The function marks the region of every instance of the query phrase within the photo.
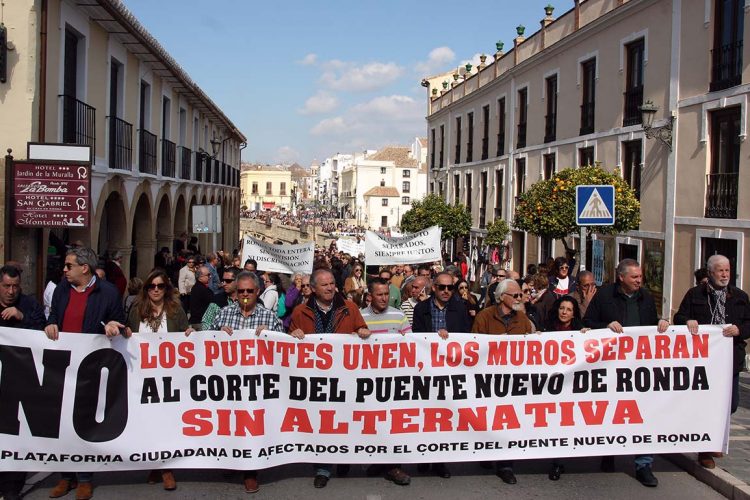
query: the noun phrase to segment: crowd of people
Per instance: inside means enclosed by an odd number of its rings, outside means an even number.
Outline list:
[[[352,224],[346,219],[341,219],[334,209],[327,210],[323,209],[319,210],[307,210],[301,209],[293,213],[287,210],[270,210],[256,211],[246,210],[241,213],[242,217],[256,220],[260,220],[267,224],[274,221],[282,225],[299,228],[304,224],[311,226],[315,225],[320,233],[337,234],[342,234],[363,236],[366,228],[360,225]]]
[[[327,333],[355,334],[363,339],[383,333],[435,332],[445,340],[454,332],[519,335],[545,331],[581,332],[602,327],[621,334],[624,327],[652,325],[664,333],[671,323],[658,315],[654,299],[643,286],[640,263],[628,258],[617,264],[615,282],[597,287],[592,273],[583,270],[572,276],[576,261],[565,257],[530,267],[524,277],[502,265],[489,266],[474,284],[466,281],[466,266],[432,262],[415,265],[367,266],[362,258],[337,251],[335,247],[316,248],[313,273],[288,276],[260,270],[253,258],[241,263],[237,253],[214,252],[202,255],[185,241],[183,248],[175,249],[181,260],[172,259],[168,248],[156,256],[154,269],[144,279],[132,278],[126,282],[117,272],[117,254],[102,268],[96,253],[89,248],[77,246],[66,251],[62,281],[51,290],[48,310],[20,290],[20,267],[7,264],[0,269],[0,326],[43,330],[52,341],[62,332],[100,334],[112,337],[177,332],[190,336],[198,330],[221,330],[231,334],[236,330],[281,331],[301,340],[308,334]],[[750,337],[750,307],[747,294],[730,283],[731,270],[728,259],[717,254],[708,259],[707,268],[696,272],[697,285],[686,293],[673,320],[695,334],[706,324],[726,325],[722,334],[733,338],[735,349],[732,412],[738,407],[738,377],[745,359],[745,340]],[[57,499],[75,488],[77,500],[93,496],[92,473],[63,474],[49,496]],[[369,465],[367,475],[380,475],[398,485],[410,485],[411,478],[400,464]],[[653,455],[635,456],[635,478],[645,486],[654,487],[659,483],[652,470]],[[24,473],[2,472],[0,487],[6,499],[18,498]],[[517,483],[513,461],[481,462],[481,467],[495,468],[497,476],[508,485]],[[333,475],[332,465],[321,463],[313,465],[313,487],[324,488]],[[168,491],[178,487],[174,473],[168,468],[150,472],[148,482],[161,482]],[[446,478],[452,476],[448,463],[419,464],[418,471]],[[248,494],[259,490],[257,470],[243,473],[243,487]],[[559,480],[565,469],[561,459],[550,464],[549,480]],[[710,469],[719,453],[700,453],[699,462]],[[603,457],[600,468],[606,471],[614,470],[614,457]],[[336,475],[345,476],[350,467],[339,464]]]

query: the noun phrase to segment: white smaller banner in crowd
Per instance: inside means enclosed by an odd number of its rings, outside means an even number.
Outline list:
[[[297,273],[311,273],[313,268],[314,252],[314,243],[291,245],[277,245],[258,240],[250,236],[244,236],[243,241],[242,256],[241,261],[243,265],[250,257],[257,262],[257,270],[292,274]]]
[[[354,240],[341,238],[336,241],[337,249],[345,253],[355,257],[365,253],[365,245],[363,241],[358,242]]]
[[[440,252],[441,228],[436,225],[422,231],[405,235],[400,237],[387,237],[371,231],[365,231],[365,260],[368,265],[413,264],[436,261],[442,258]]]

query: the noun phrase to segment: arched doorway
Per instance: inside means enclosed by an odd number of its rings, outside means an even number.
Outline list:
[[[131,242],[134,250],[131,256],[130,277],[136,276],[145,278],[153,267],[156,242],[154,238],[154,233],[152,221],[153,218],[151,204],[146,194],[141,194],[137,201],[133,215]]]

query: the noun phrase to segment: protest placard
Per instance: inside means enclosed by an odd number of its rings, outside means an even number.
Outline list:
[[[276,245],[255,239],[247,234],[243,239],[242,256],[240,261],[244,264],[250,257],[257,262],[257,270],[261,271],[287,273],[291,274],[298,273],[311,273],[313,268],[314,250],[314,243],[309,243],[293,245],[289,244]]]
[[[345,238],[341,238],[336,241],[337,249],[345,253],[355,257],[359,256],[360,254],[364,255],[365,251],[365,245],[364,241],[357,242],[356,240],[347,239]]]
[[[434,261],[442,259],[440,250],[441,228],[436,225],[422,231],[397,237],[389,237],[370,231],[365,232],[365,262],[370,265],[415,264]]]
[[[135,334],[129,339],[63,333],[55,343],[36,331],[0,328],[0,462],[5,470],[87,471],[168,468],[224,468],[248,470],[295,462],[330,463],[417,463],[712,451],[726,450],[731,387],[732,338],[723,337],[719,326],[699,326],[698,336],[681,326],[659,335],[654,327],[626,328],[622,335],[607,330],[519,335],[491,335],[452,333],[446,341],[434,334],[380,335],[363,340],[353,335],[308,335],[301,342],[279,332],[196,332],[186,339],[181,333]]]

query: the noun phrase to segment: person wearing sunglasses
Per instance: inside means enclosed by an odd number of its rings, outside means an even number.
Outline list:
[[[292,284],[286,292],[285,301],[285,305],[287,312],[286,316],[282,318],[282,321],[285,331],[288,330],[291,320],[291,315],[294,309],[300,304],[308,300],[312,294],[312,289],[310,286],[310,276],[307,274],[298,273],[294,275]]]
[[[576,291],[577,282],[576,279],[569,274],[570,269],[570,265],[565,257],[556,257],[553,268],[550,274],[549,289],[554,293],[557,298],[567,295],[569,295]]]
[[[95,334],[104,334],[110,337],[120,335],[121,330],[125,332],[125,316],[118,290],[113,284],[99,279],[95,275],[98,259],[97,255],[92,249],[85,247],[74,247],[66,253],[63,270],[64,278],[55,288],[45,333],[50,340],[57,340],[60,332]],[[92,472],[63,472],[60,480],[49,493],[50,499],[65,496],[72,489],[76,489],[76,498],[87,499],[93,497]],[[84,383],[99,383],[98,371],[95,380],[78,381]]]
[[[487,307],[479,313],[475,319],[472,332],[476,333],[494,335],[525,334],[535,331],[534,326],[524,312],[524,295],[518,283],[512,279],[504,279],[498,283],[495,292],[495,299],[496,305]],[[517,480],[514,474],[512,461],[499,461],[495,464],[496,474],[505,484],[516,484]]]
[[[139,335],[146,335],[154,333],[165,334],[169,332],[184,332],[187,337],[194,329],[189,325],[187,316],[170,281],[166,272],[160,268],[156,268],[147,277],[136,302],[130,311],[126,325],[126,335],[130,337],[135,331]],[[148,477],[148,484],[154,484],[161,481],[165,490],[170,491],[177,489],[177,484],[172,470],[168,469],[152,470]]]
[[[256,336],[268,329],[279,332],[283,331],[282,322],[273,311],[266,309],[258,299],[260,287],[260,280],[255,272],[242,271],[235,276],[237,300],[221,309],[211,325],[210,330],[220,330],[231,335],[237,330],[255,330]],[[260,490],[257,478],[257,471],[249,470],[243,473],[243,485],[246,493],[254,493]]]
[[[201,330],[208,330],[212,324],[214,319],[221,309],[236,301],[237,300],[236,285],[236,278],[240,271],[238,268],[228,267],[222,273],[222,278],[220,282],[222,291],[212,296],[212,301],[208,306],[202,317],[201,324]]]
[[[412,329],[414,333],[437,332],[442,339],[447,339],[450,332],[469,332],[472,326],[471,319],[462,300],[455,295],[454,275],[447,272],[439,272],[433,281],[431,298],[418,303],[414,308]],[[435,463],[431,464],[418,464],[418,470],[425,474],[431,465],[433,474],[446,479],[451,477],[451,473],[445,463]]]

